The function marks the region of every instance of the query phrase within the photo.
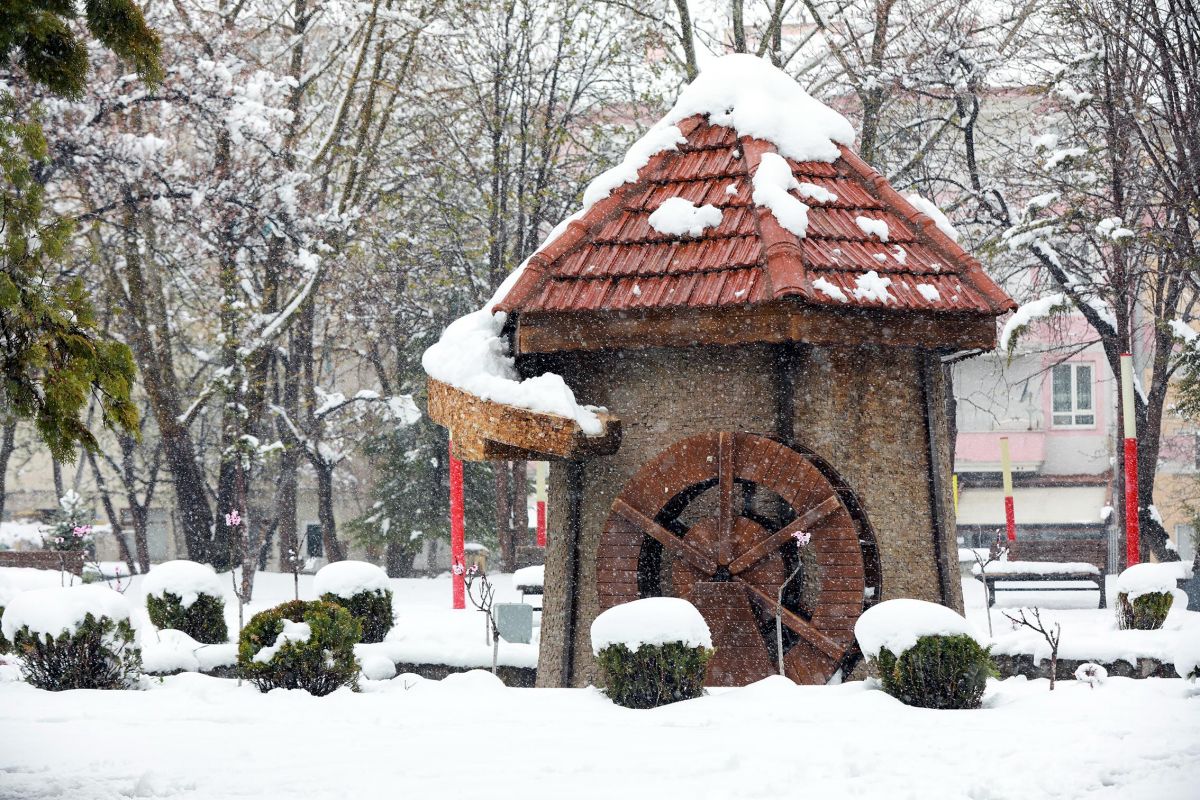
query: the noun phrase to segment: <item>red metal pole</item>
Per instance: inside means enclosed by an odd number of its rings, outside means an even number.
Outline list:
[[[1140,540],[1136,424],[1132,358],[1130,353],[1121,354],[1121,367],[1124,447],[1126,548],[1126,567],[1140,563]]]
[[[452,565],[458,568],[452,570],[452,609],[465,609],[465,587],[462,569],[465,565],[465,542],[463,488],[463,463],[454,455],[452,442],[449,455],[450,477],[450,505]]]
[[[1010,543],[1016,540],[1015,514],[1011,468],[1011,462],[1008,437],[1001,437],[999,441],[1001,454],[1001,462],[1007,535],[1007,539]]]
[[[547,498],[546,475],[547,466],[545,462],[537,462],[535,468],[536,530],[536,539],[537,547],[546,548],[547,538],[546,503]]]

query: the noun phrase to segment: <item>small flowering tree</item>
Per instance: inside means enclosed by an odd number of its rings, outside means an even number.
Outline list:
[[[497,674],[499,631],[493,611],[495,588],[490,582],[485,574],[474,564],[467,568],[460,562],[455,562],[452,567],[453,574],[464,576],[467,596],[475,607],[486,615],[488,637],[493,648],[492,663],[492,674]]]
[[[93,535],[94,531],[90,521],[90,516],[81,497],[75,491],[69,490],[59,499],[59,510],[54,521],[44,530],[43,545],[48,550],[59,552],[70,552],[91,551],[94,546]]]
[[[782,628],[782,612],[783,608],[782,597],[787,587],[801,574],[803,566],[803,560],[799,558],[795,569],[781,584],[777,592],[777,602],[775,608],[775,628],[778,672],[781,676],[785,674]],[[791,535],[796,542],[798,554],[800,549],[808,545],[811,540],[811,533],[803,531],[797,531]]]

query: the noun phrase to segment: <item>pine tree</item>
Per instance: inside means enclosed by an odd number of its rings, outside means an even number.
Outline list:
[[[25,113],[11,94],[13,87],[5,85],[0,97],[0,234],[0,339],[3,343],[0,392],[11,414],[34,421],[36,429],[56,458],[72,461],[78,444],[93,450],[97,442],[81,418],[92,396],[98,400],[105,426],[136,431],[137,413],[129,397],[135,369],[128,348],[101,335],[92,304],[79,278],[56,283],[55,272],[69,245],[72,224],[47,208],[44,184],[47,146],[39,121]],[[75,3],[50,0],[12,0],[0,6],[0,69],[16,80],[63,97],[79,97],[85,89],[88,67],[87,48],[72,26],[78,15]],[[127,62],[151,85],[161,80],[159,37],[145,24],[140,8],[131,0],[85,0],[84,20],[89,33]]]

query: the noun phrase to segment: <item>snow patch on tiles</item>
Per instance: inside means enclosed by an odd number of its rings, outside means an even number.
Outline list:
[[[824,294],[828,297],[841,303],[846,303],[850,300],[840,288],[823,277],[818,277],[812,281],[813,288]]]
[[[901,245],[895,245],[892,249],[892,254],[893,256],[899,264],[904,265],[907,259],[907,252]]]
[[[855,221],[858,227],[868,236],[874,235],[878,238],[880,242],[887,242],[889,235],[889,228],[886,222],[882,220],[875,219],[860,215],[855,217]]]
[[[818,203],[828,203],[837,202],[838,195],[819,185],[808,182],[799,182],[796,187],[801,195]]]
[[[940,294],[938,290],[935,286],[928,284],[916,284],[916,289],[926,301],[933,303],[940,300]]]
[[[912,192],[905,197],[917,210],[930,218],[939,230],[953,241],[957,242],[959,237],[958,233],[944,213],[932,201]]]
[[[508,314],[489,310],[507,295],[525,269],[523,265],[511,273],[483,308],[459,318],[447,326],[440,339],[426,350],[422,357],[422,366],[429,376],[483,399],[539,412],[554,414],[572,419],[586,435],[599,435],[604,428],[593,409],[580,405],[562,377],[552,372],[524,379],[517,373],[507,339],[501,334]],[[552,241],[566,226],[561,224],[546,241]]]
[[[580,216],[598,202],[607,198],[612,191],[625,184],[637,180],[638,172],[648,163],[651,158],[661,152],[677,150],[678,145],[687,141],[677,126],[664,120],[653,127],[632,146],[621,163],[596,177],[589,184],[583,195],[583,205]],[[548,242],[555,238],[552,234]]]
[[[874,269],[866,273],[856,277],[856,287],[853,291],[854,297],[859,300],[886,303],[891,302],[895,299],[887,291],[892,282],[890,278],[880,276]]]
[[[854,138],[854,128],[842,115],[812,97],[792,78],[765,60],[748,54],[731,54],[706,62],[695,80],[683,90],[674,106],[661,124],[673,124],[696,114],[706,115],[711,123],[732,128],[740,135],[772,142],[783,156],[800,161],[834,162],[840,155],[837,144],[852,145]]]
[[[648,221],[652,228],[661,233],[672,236],[700,236],[707,228],[719,226],[723,215],[721,210],[712,205],[697,206],[685,198],[673,197],[664,201],[650,216]]]
[[[804,238],[807,233],[809,207],[790,194],[790,190],[798,188],[799,184],[786,161],[779,154],[767,152],[763,154],[758,168],[753,177],[754,189],[752,199],[755,204],[769,209],[782,227],[800,238]]]
[[[729,196],[736,195],[738,191],[738,187],[736,182],[726,185],[725,192]]]

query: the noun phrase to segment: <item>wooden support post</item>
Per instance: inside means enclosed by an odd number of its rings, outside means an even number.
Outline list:
[[[1011,542],[1016,541],[1015,514],[1010,454],[1008,437],[1001,437],[999,441],[1000,448],[1002,477],[1003,482],[1007,540]]]
[[[1135,403],[1134,392],[1132,356],[1128,352],[1121,355],[1121,376],[1122,390],[1125,484],[1126,564],[1127,568],[1140,562],[1139,502]]]
[[[547,543],[547,520],[546,516],[547,506],[547,472],[548,464],[544,460],[535,463],[536,535],[536,542],[538,547],[545,548]]]
[[[449,464],[452,568],[452,609],[465,609],[465,585],[463,571],[465,567],[465,539],[463,485],[463,464],[455,455],[453,441],[450,442]]]

